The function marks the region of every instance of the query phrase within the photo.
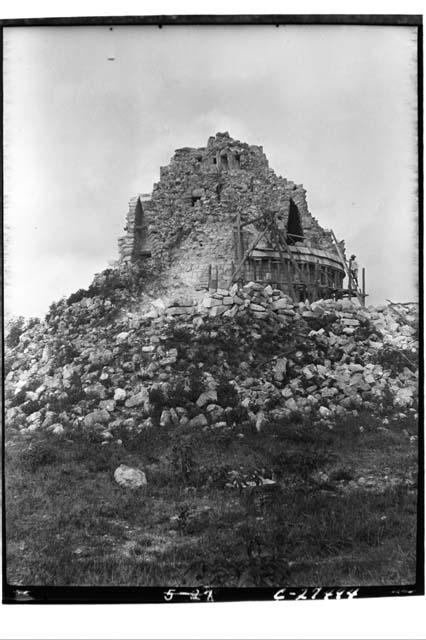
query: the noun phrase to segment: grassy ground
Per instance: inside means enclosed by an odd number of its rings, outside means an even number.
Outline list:
[[[417,442],[414,419],[395,417],[384,431],[381,419],[363,415],[343,420],[331,430],[302,424],[274,425],[260,433],[227,430],[216,432],[152,430],[136,437],[123,433],[122,444],[101,445],[85,441],[84,436],[70,441],[52,435],[25,440],[15,432],[8,433],[6,448],[6,478],[7,574],[9,583],[20,585],[55,585],[196,586],[286,586],[410,584],[415,580]],[[120,488],[114,481],[113,472],[120,463],[145,469],[149,485],[134,492]],[[257,475],[276,478],[279,486],[269,492],[242,486]]]

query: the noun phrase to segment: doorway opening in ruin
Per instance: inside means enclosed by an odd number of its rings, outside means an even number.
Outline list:
[[[222,155],[221,158],[221,168],[227,170],[229,165],[228,163],[228,159],[227,155]]]
[[[304,239],[299,210],[297,206],[291,198],[290,202],[289,215],[287,225],[287,243],[290,245],[295,244],[295,242],[302,241]]]
[[[140,255],[143,254],[149,255],[151,253],[147,249],[147,226],[144,219],[144,214],[141,202],[138,198],[135,209],[134,241],[134,248],[136,253]]]

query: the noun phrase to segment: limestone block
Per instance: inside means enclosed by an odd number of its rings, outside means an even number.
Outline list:
[[[205,296],[202,301],[201,305],[206,308],[211,308],[215,306],[221,306],[222,304],[222,300],[220,299],[216,299],[209,296]]]
[[[196,402],[197,406],[202,407],[209,405],[212,403],[216,403],[217,401],[217,393],[215,389],[209,389],[201,394],[197,400]]]
[[[190,314],[194,311],[194,307],[193,306],[189,307],[185,307],[181,306],[183,307],[170,307],[166,310],[166,314],[169,315],[173,316],[180,315],[185,315]]]
[[[289,308],[285,308],[283,309],[278,309],[277,313],[284,316],[291,317],[296,316],[296,312],[293,310]]]
[[[127,395],[125,390],[121,388],[116,388],[114,392],[114,400],[117,402],[121,402],[125,400],[126,396]]]
[[[356,319],[354,319],[344,318],[342,321],[343,324],[347,326],[359,326],[360,322]]]
[[[149,399],[148,392],[147,388],[142,388],[140,392],[136,393],[126,400],[125,405],[126,407],[130,408],[142,405],[143,404]]]
[[[109,412],[104,409],[96,410],[86,415],[83,422],[86,427],[92,427],[96,424],[104,424],[110,420],[110,416]]]
[[[282,381],[286,372],[287,364],[288,360],[284,357],[281,357],[277,359],[274,369],[274,376],[275,380],[280,381],[278,382]]]
[[[219,316],[223,314],[227,311],[228,307],[224,305],[219,305],[221,306],[215,306],[210,309],[210,313],[208,314],[212,317],[216,317]]]
[[[191,427],[201,428],[208,425],[208,422],[204,414],[199,414],[190,420],[189,423]]]
[[[114,411],[116,403],[114,399],[110,399],[106,400],[101,400],[99,403],[99,407],[100,409],[104,409],[110,413]]]
[[[240,308],[236,305],[232,306],[234,307],[228,308],[228,309],[224,314],[223,313],[224,317],[228,317],[233,318],[238,313],[239,309]]]
[[[272,303],[272,307],[274,310],[285,309],[289,307],[289,304],[287,300],[283,298],[280,299]]]
[[[122,464],[114,471],[114,479],[121,487],[126,488],[133,490],[137,489],[143,486],[147,485],[147,481],[145,473],[141,470],[136,468],[132,468]]]

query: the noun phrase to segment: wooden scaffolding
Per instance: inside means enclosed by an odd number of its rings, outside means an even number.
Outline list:
[[[310,299],[319,299],[321,290],[333,291],[334,295],[341,297],[344,295],[357,297],[362,306],[365,306],[365,269],[362,270],[362,289],[360,289],[351,272],[333,231],[331,233],[335,249],[344,270],[348,278],[348,289],[336,289],[335,283],[329,282],[323,285],[320,280],[321,268],[316,264],[315,273],[315,282],[311,282],[295,258],[291,250],[285,233],[278,225],[274,214],[266,211],[262,216],[242,222],[240,214],[236,215],[234,226],[235,250],[236,264],[232,266],[232,274],[229,280],[228,286],[241,279],[241,275],[246,263],[252,255],[254,251],[264,237],[268,234],[273,245],[279,256],[283,271],[288,274],[288,286],[290,294],[293,298],[297,298],[296,291]],[[249,225],[259,223],[263,223],[250,245],[244,251],[243,229]],[[292,269],[287,269],[287,260],[291,263]]]

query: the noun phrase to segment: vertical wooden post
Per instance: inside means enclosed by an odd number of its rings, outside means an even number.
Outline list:
[[[363,267],[362,270],[362,306],[365,307],[365,296],[366,298],[365,291],[365,267]]]
[[[212,271],[212,267],[211,264],[209,264],[208,269],[208,287],[209,291],[211,287]]]
[[[242,252],[241,231],[241,221],[240,214],[238,211],[237,218],[237,263],[239,263],[242,257]]]
[[[314,274],[315,290],[314,288],[315,294],[315,299],[319,300],[319,286],[318,288],[319,281],[318,283],[319,277],[318,263],[319,262],[315,261],[314,268]]]

